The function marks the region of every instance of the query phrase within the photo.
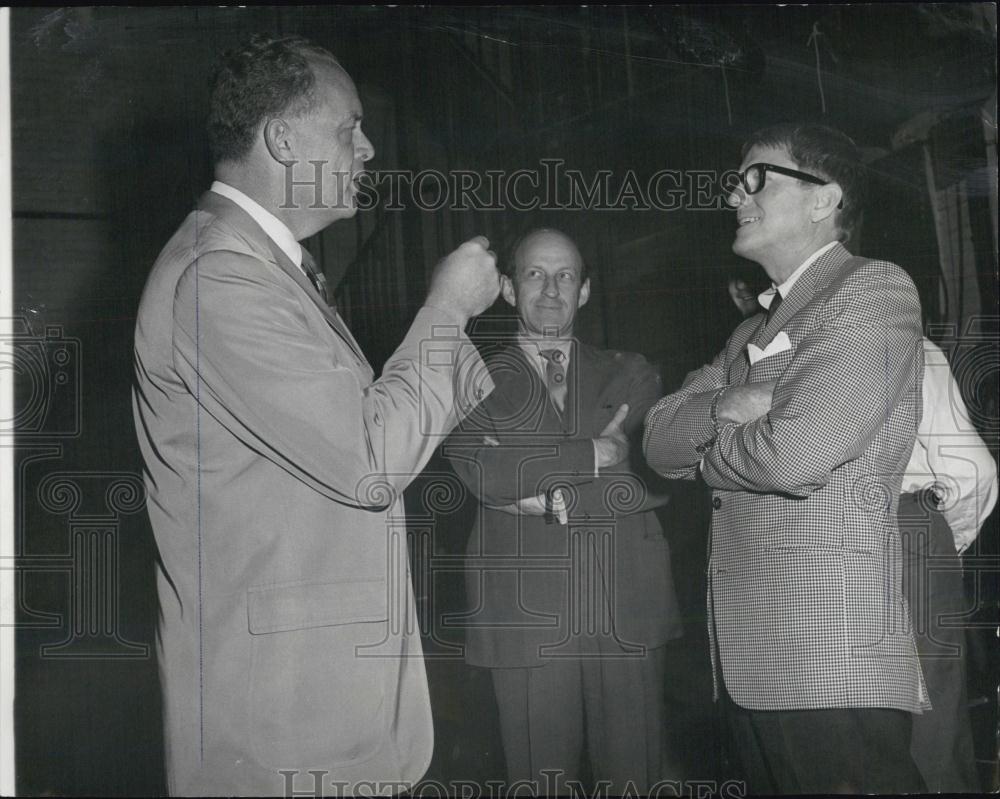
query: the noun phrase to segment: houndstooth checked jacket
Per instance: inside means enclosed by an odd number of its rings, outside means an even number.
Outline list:
[[[644,448],[649,465],[668,478],[694,478],[699,470],[713,491],[709,585],[709,623],[714,673],[738,705],[755,710],[878,707],[920,712],[930,706],[914,646],[908,607],[901,593],[901,558],[896,513],[902,475],[911,452],[920,415],[921,313],[917,291],[906,273],[895,264],[853,257],[838,243],[799,277],[768,326],[762,313],[742,322],[714,362],[689,374],[680,390],[661,399],[647,414]],[[745,425],[723,424],[717,434],[709,416],[712,398],[720,387],[777,379],[769,414]],[[747,343],[763,348],[783,329],[792,347],[749,365]]]

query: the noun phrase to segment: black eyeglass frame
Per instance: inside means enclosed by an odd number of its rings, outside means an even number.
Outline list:
[[[736,173],[743,191],[749,196],[757,193],[762,190],[766,182],[767,171],[771,171],[817,185],[827,185],[833,181],[824,180],[814,175],[801,171],[764,162],[750,164],[743,172]],[[760,181],[755,189],[750,190],[746,176],[753,169],[760,169]],[[842,198],[837,207],[839,209],[843,208]]]

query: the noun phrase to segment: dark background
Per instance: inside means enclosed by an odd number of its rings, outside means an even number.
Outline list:
[[[739,165],[742,138],[760,126],[786,120],[822,121],[846,131],[864,147],[875,185],[857,252],[898,262],[911,273],[921,292],[929,331],[950,353],[974,419],[997,455],[997,245],[981,109],[993,107],[992,183],[995,203],[995,5],[885,5],[875,6],[600,8],[125,8],[16,9],[11,13],[15,292],[22,360],[14,365],[18,395],[18,610],[16,722],[19,794],[158,794],[165,791],[154,641],[157,610],[153,574],[156,551],[136,482],[142,472],[131,417],[132,335],[139,294],[158,251],[212,180],[203,127],[213,55],[254,32],[307,35],[334,52],[357,81],[379,169],[492,170],[539,169],[540,158],[559,158],[585,175],[611,169],[615,188],[629,169],[644,182],[657,169],[723,170]],[[729,275],[761,282],[760,270],[730,254],[734,216],[722,210],[640,210],[554,212],[545,217],[577,237],[590,265],[594,292],[577,325],[582,339],[641,352],[661,366],[667,391],[716,353],[739,319],[725,291]],[[374,208],[307,241],[337,289],[338,303],[377,370],[394,349],[420,305],[434,262],[464,239],[483,232],[502,248],[530,218],[514,211],[421,211],[410,201],[400,212]],[[436,459],[409,493],[436,729],[436,751],[428,778],[484,780],[504,777],[488,676],[463,664],[443,615],[461,607],[461,578],[452,559],[464,549],[469,507],[436,503],[428,493],[445,465]],[[689,779],[727,777],[726,747],[714,708],[704,629],[704,565],[707,518],[700,489],[686,484],[664,515],[689,634],[671,649],[668,693],[677,741]],[[970,603],[970,690],[982,774],[996,788],[996,539],[996,513],[967,560]],[[928,198],[928,169],[938,188],[955,188],[966,273],[979,292],[940,293],[939,239]]]

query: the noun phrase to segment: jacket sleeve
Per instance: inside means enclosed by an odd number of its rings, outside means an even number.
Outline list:
[[[509,425],[499,420],[516,420],[524,398],[506,397],[500,389],[463,423],[463,433],[454,435],[446,448],[446,454],[462,480],[488,506],[501,506],[546,492],[557,484],[569,485],[575,497],[575,513],[626,515],[655,507],[667,501],[661,482],[645,468],[638,450],[638,442],[646,410],[661,394],[659,375],[644,359],[639,358],[623,373],[620,402],[629,402],[630,409],[623,426],[632,443],[630,459],[595,476],[595,458],[593,438],[572,439],[550,432],[533,433],[515,425]]]
[[[344,504],[373,510],[384,509],[424,466],[436,446],[470,407],[493,388],[477,353],[458,322],[442,312],[425,307],[420,310],[404,340],[386,364],[382,376],[369,385],[362,384],[353,352],[347,345],[333,346],[309,327],[302,299],[279,281],[265,263],[249,255],[216,250],[200,257],[184,273],[175,292],[173,340],[175,369],[202,408],[247,445],[326,496]]]
[[[663,398],[652,407],[646,416],[642,450],[650,467],[664,477],[678,479],[694,479],[707,447],[715,437],[715,430],[710,417],[711,403],[718,390],[726,385],[724,349],[710,364],[689,373],[678,391]]]
[[[701,469],[706,483],[714,488],[807,496],[827,483],[834,468],[861,456],[893,413],[904,392],[917,390],[920,368],[921,312],[917,292],[908,276],[898,266],[882,263],[854,272],[826,302],[819,327],[800,342],[791,361],[776,383],[769,413],[749,423],[723,425],[713,446],[708,449]]]
[[[524,411],[524,398],[505,396],[501,387],[471,414],[462,425],[462,430],[451,437],[444,449],[444,453],[460,478],[472,492],[488,506],[499,507],[543,493],[550,486],[553,475],[559,475],[561,480],[578,486],[594,480],[594,446],[590,439],[569,439],[551,432],[532,430],[521,417]]]
[[[626,371],[621,401],[629,403],[629,412],[623,425],[630,444],[629,457],[621,463],[601,471],[595,480],[578,488],[577,512],[590,516],[609,516],[620,517],[644,512],[663,505],[669,501],[668,483],[648,467],[642,454],[643,422],[650,408],[662,398],[662,384],[658,371],[642,357],[635,356],[634,364]]]

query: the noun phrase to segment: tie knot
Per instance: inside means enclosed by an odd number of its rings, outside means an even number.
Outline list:
[[[766,319],[765,324],[769,323],[770,321],[775,315],[782,302],[782,294],[776,290],[771,299],[771,301],[766,311]]]

